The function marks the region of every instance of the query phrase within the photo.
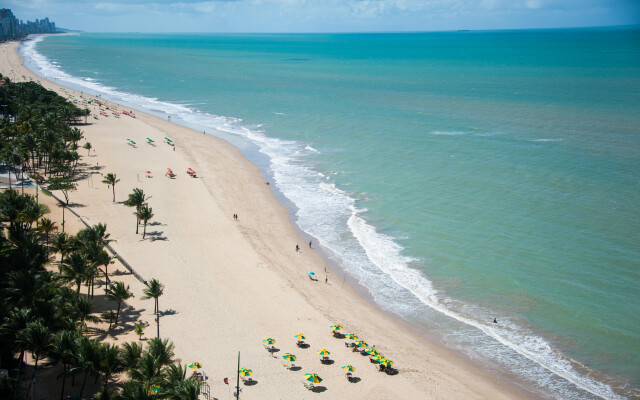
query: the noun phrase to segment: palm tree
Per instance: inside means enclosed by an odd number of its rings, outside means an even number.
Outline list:
[[[95,323],[101,321],[97,316],[92,315],[94,307],[92,300],[86,297],[76,297],[72,308],[71,315],[72,319],[77,323],[77,327],[80,331],[84,331],[86,328],[86,321]]]
[[[49,248],[49,235],[58,229],[55,223],[48,218],[44,217],[46,218],[41,218],[39,222],[38,231],[45,235],[46,251],[48,258]]]
[[[165,366],[170,365],[173,360],[174,354],[174,345],[168,339],[152,338],[147,343],[147,352],[158,362],[157,373],[159,374],[161,368]]]
[[[126,300],[134,296],[130,291],[129,285],[126,285],[122,282],[118,281],[109,285],[109,287],[105,290],[106,298],[112,301],[116,301],[118,305],[117,308],[116,317],[114,325],[118,325],[117,324],[122,303]]]
[[[62,364],[63,368],[63,372],[59,375],[62,377],[62,386],[60,396],[60,400],[63,400],[66,380],[66,378],[69,374],[70,369],[78,349],[79,334],[75,331],[64,330],[54,334],[52,350],[49,355],[56,361]]]
[[[106,344],[100,346],[100,356],[101,360],[99,368],[100,372],[105,376],[103,390],[106,390],[109,379],[111,375],[119,373],[123,370],[123,365],[119,355],[120,351],[117,345]]]
[[[143,221],[144,225],[143,238],[144,239],[146,235],[146,227],[148,222],[154,215],[151,208],[146,203],[139,207],[135,213],[135,214],[140,221]]]
[[[107,173],[109,174],[106,174],[102,182],[103,183],[107,184],[112,186],[113,194],[113,202],[115,202],[115,185],[121,180],[117,179],[116,174],[112,173]]]
[[[134,342],[122,344],[121,353],[121,357],[123,364],[124,368],[128,371],[131,377],[131,372],[137,370],[139,362],[142,356],[143,348],[138,342]]]
[[[135,207],[136,210],[142,206],[150,197],[147,198],[142,189],[138,188],[134,188],[132,193],[128,195],[128,199],[124,203],[125,206],[131,207]],[[138,234],[139,218],[137,218],[136,234]]]
[[[168,398],[186,400],[198,400],[200,392],[200,384],[198,380],[192,379],[188,379],[177,382],[175,385],[170,386],[166,388],[166,395]]]
[[[127,381],[120,384],[121,392],[119,396],[119,400],[150,400],[154,398],[149,394],[149,387],[142,382],[137,380],[131,380]]]
[[[164,289],[164,285],[160,283],[157,279],[153,278],[147,283],[147,287],[143,291],[144,295],[141,299],[149,299],[154,298],[154,313],[158,313],[158,299],[163,293]]]
[[[69,235],[63,232],[60,232],[56,234],[52,243],[52,246],[56,252],[60,253],[61,257],[61,264],[64,260],[64,256],[69,252],[70,245],[69,240]]]
[[[78,398],[83,398],[83,393],[88,375],[98,370],[101,358],[100,349],[100,343],[96,340],[91,340],[81,335],[79,342],[79,350],[76,354],[70,373],[74,374],[74,375],[80,372],[84,372],[84,376]]]
[[[73,253],[65,261],[60,264],[60,270],[65,280],[71,282],[75,282],[77,286],[77,294],[79,297],[81,283],[86,280],[89,270],[89,264],[87,258],[84,254],[77,253]]]
[[[35,393],[36,389],[35,384],[37,381],[37,375],[38,363],[40,359],[49,349],[52,343],[52,336],[50,330],[39,320],[27,324],[27,328],[23,331],[24,339],[27,349],[31,351],[34,359],[33,382],[34,398],[38,398]]]
[[[147,287],[143,290],[144,296],[142,299],[147,299],[154,298],[154,313],[156,316],[155,320],[157,324],[157,337],[159,337],[159,317],[160,319],[159,310],[158,299],[163,293],[164,289],[164,285],[154,278],[147,283]]]
[[[90,151],[92,147],[91,143],[90,142],[86,142],[83,146],[83,148],[88,150],[88,155],[90,155]]]

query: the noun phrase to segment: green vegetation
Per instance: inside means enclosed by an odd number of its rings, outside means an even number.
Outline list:
[[[55,231],[57,225],[41,215],[34,196],[20,194],[14,190],[9,189],[0,193],[0,302],[0,368],[11,370],[9,378],[0,385],[0,398],[38,397],[37,392],[39,384],[37,378],[43,368],[59,367],[61,372],[58,376],[60,399],[73,394],[83,399],[89,376],[100,382],[101,389],[93,398],[128,399],[198,399],[199,382],[186,377],[186,369],[174,358],[173,345],[166,339],[155,338],[148,340],[145,347],[135,342],[117,346],[87,338],[87,323],[101,320],[93,312],[93,283],[102,276],[108,280],[107,267],[111,261],[105,247],[111,241],[105,224],[98,224],[81,230],[75,235]],[[118,323],[124,302],[133,295],[127,285],[115,280],[105,288],[106,298],[113,302],[115,310],[103,314],[103,318],[114,325]],[[153,278],[144,291],[144,298],[154,298],[156,311],[159,298],[165,287]],[[116,385],[111,378],[124,372],[129,378]],[[29,352],[32,356],[31,367],[25,366],[25,356]],[[141,324],[135,331],[141,337],[143,328]],[[52,271],[57,266],[59,272]]]

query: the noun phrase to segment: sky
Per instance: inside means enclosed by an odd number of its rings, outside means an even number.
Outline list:
[[[215,0],[211,1],[193,0],[1,0],[0,6],[11,9],[16,17],[25,21],[47,17],[59,27],[90,32],[241,32],[245,33],[298,32],[375,32],[512,29],[631,25],[640,24],[640,0]]]

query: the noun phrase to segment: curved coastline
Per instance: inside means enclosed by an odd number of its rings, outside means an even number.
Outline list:
[[[202,144],[206,143],[208,145],[214,143],[214,145],[222,149],[217,151],[229,152],[234,154],[234,162],[241,167],[238,167],[244,171],[250,171],[251,178],[243,177],[250,180],[254,188],[260,189],[260,196],[263,196],[271,198],[268,202],[273,202],[273,193],[270,192],[270,190],[264,190],[264,184],[261,173],[252,165],[245,160],[242,155],[238,155],[237,149],[231,147],[227,144],[220,140],[215,139],[205,135],[201,140],[197,140],[198,144]],[[144,123],[148,124],[152,127],[156,129],[165,130],[172,130],[176,128],[175,125],[172,125],[161,119],[151,116],[146,116],[142,115],[138,120],[145,119]],[[280,210],[277,212],[280,216],[278,223],[281,224],[286,224],[290,226],[286,228],[288,235],[294,235],[288,237],[290,238],[300,233],[295,234],[295,228],[291,226],[291,224],[288,218],[284,218],[284,220],[281,218],[283,214],[286,215],[287,213],[283,211],[284,207],[280,204],[276,205],[270,204],[270,207],[274,207]],[[196,147],[189,145],[185,145],[185,154],[190,161],[195,162],[202,162],[202,157],[201,159],[202,154],[198,154],[198,149],[188,147]],[[223,193],[225,189],[218,189],[207,187],[207,190],[213,197],[218,199],[227,197],[227,195]],[[176,129],[181,132],[181,136],[186,139],[187,137],[196,139],[193,135],[200,137],[199,132],[187,129],[181,128]],[[305,262],[309,261],[319,266],[325,262],[316,254],[312,254],[310,255],[304,254],[305,259],[310,256],[311,260],[305,260]],[[92,143],[94,141],[99,142],[102,138],[97,137],[95,133],[93,133],[93,126],[87,129],[86,137],[91,138]],[[249,241],[253,246],[257,245],[264,244],[264,243],[253,242],[251,233],[247,232],[241,232],[245,237],[245,241]],[[519,393],[510,391],[503,388],[499,390],[504,393],[509,393],[508,398],[515,398],[521,394]],[[401,327],[396,328],[393,330],[399,332],[404,330],[402,336],[407,335],[411,336],[415,336],[415,334]],[[315,292],[313,293],[311,297],[316,296],[319,298],[325,297],[322,289],[314,288]],[[413,395],[417,395],[421,393],[429,393],[427,392],[417,391],[413,391],[407,392],[408,398],[420,398],[418,397],[413,397]],[[44,82],[45,86],[55,89],[60,90],[60,88],[55,83],[49,82]],[[373,311],[376,316],[374,319],[378,318],[388,320],[388,317],[383,317],[381,313],[377,310]],[[390,341],[389,344],[390,351],[393,351],[391,343],[396,341],[391,336],[386,335]],[[394,357],[400,366],[404,364],[404,360],[400,361],[403,357]],[[122,136],[127,134],[123,132],[116,133],[114,130],[110,132],[115,136]],[[416,340],[426,346],[432,346],[425,344],[423,338],[418,338],[414,337],[413,340]],[[106,210],[102,209],[97,211],[93,210],[87,210],[87,213],[97,212],[98,213],[93,215],[99,215],[101,210],[103,212]],[[244,193],[234,193],[235,199],[238,200],[237,196],[244,195],[248,195],[245,191]],[[442,349],[436,350],[431,349],[429,352],[433,351],[434,354],[442,353]],[[484,374],[479,371],[475,371],[474,373],[478,373],[482,378],[481,379],[487,378],[487,376],[483,376]],[[304,297],[306,293],[304,286],[299,293]],[[446,349],[443,354],[445,354],[445,358],[449,358],[451,355]],[[369,304],[368,306],[361,304],[359,305],[368,309],[375,309]],[[424,349],[413,348],[419,353],[423,353]],[[98,200],[91,196],[87,195],[87,200]],[[114,127],[112,123],[115,123],[116,121],[109,121],[111,130]],[[348,302],[352,303],[357,301],[349,297],[348,298]],[[24,75],[28,77],[31,76],[31,73],[27,71]],[[298,235],[298,242],[305,242]],[[267,256],[266,254],[262,254],[263,257],[271,258],[272,255]],[[395,386],[397,382],[390,381],[391,385]],[[321,327],[319,331],[326,331],[325,327]],[[108,169],[112,164],[109,163],[105,163]],[[118,125],[126,122],[124,121],[117,121]],[[325,314],[329,312],[326,310],[333,310],[333,307],[328,308],[330,309],[325,310]],[[341,310],[347,313],[344,315],[349,315],[348,310]],[[456,398],[452,395],[450,396],[445,396],[448,398]],[[99,154],[101,152],[100,148],[96,147]],[[207,170],[207,168],[203,167],[199,167],[197,168]],[[249,230],[256,228],[256,226],[251,226]],[[223,208],[226,206],[218,204],[219,207]],[[454,363],[459,363],[461,360],[455,360]],[[348,326],[346,318],[343,322]],[[292,284],[296,286],[300,283],[297,282]],[[415,385],[409,385],[414,389],[416,388]],[[365,324],[372,321],[364,321],[363,324]],[[491,393],[492,397],[496,395],[495,391],[494,393]],[[354,294],[350,292],[349,296],[354,296]],[[325,315],[325,317],[331,317],[330,312],[329,315]],[[482,395],[477,398],[484,398],[484,395]],[[475,368],[470,367],[472,372]],[[291,272],[290,270],[282,271],[287,272]],[[282,253],[278,255],[282,258]],[[461,365],[466,365],[463,361]],[[181,150],[182,146],[177,147]],[[449,388],[458,391],[452,387]],[[357,323],[356,326],[360,325],[360,323]],[[416,370],[420,371],[421,367]],[[99,121],[96,125],[100,125]],[[229,171],[228,167],[225,171]],[[157,179],[161,179],[158,175]],[[245,215],[241,212],[241,216]],[[111,226],[111,222],[108,222],[110,226]],[[426,373],[426,369],[422,371]],[[488,379],[493,380],[493,377]],[[222,215],[229,215],[227,213]],[[173,337],[172,334],[168,336]],[[458,357],[453,356],[454,359]],[[183,141],[178,143],[184,143]],[[121,150],[115,150],[116,152]],[[93,207],[87,207],[88,209]],[[308,297],[306,301],[309,301]],[[398,324],[395,321],[394,324]],[[395,328],[398,325],[394,325]],[[399,347],[405,347],[400,345]],[[406,352],[405,355],[409,355]],[[450,362],[448,360],[444,362]],[[437,361],[436,364],[440,364]],[[412,382],[415,384],[418,382]],[[503,384],[499,384],[500,387]],[[307,284],[306,280],[304,283]],[[192,135],[190,137],[187,135]],[[331,390],[328,391],[331,393]],[[235,159],[236,157],[239,159]],[[130,122],[132,121],[125,121]]]

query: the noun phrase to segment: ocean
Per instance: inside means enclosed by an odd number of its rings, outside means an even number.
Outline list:
[[[556,399],[640,399],[640,27],[586,29],[368,34],[77,34],[49,36],[26,42],[21,51],[29,67],[41,76],[224,138],[241,149],[263,172],[287,207],[298,227],[320,247],[340,275],[387,312],[392,313],[431,338],[528,391]]]

